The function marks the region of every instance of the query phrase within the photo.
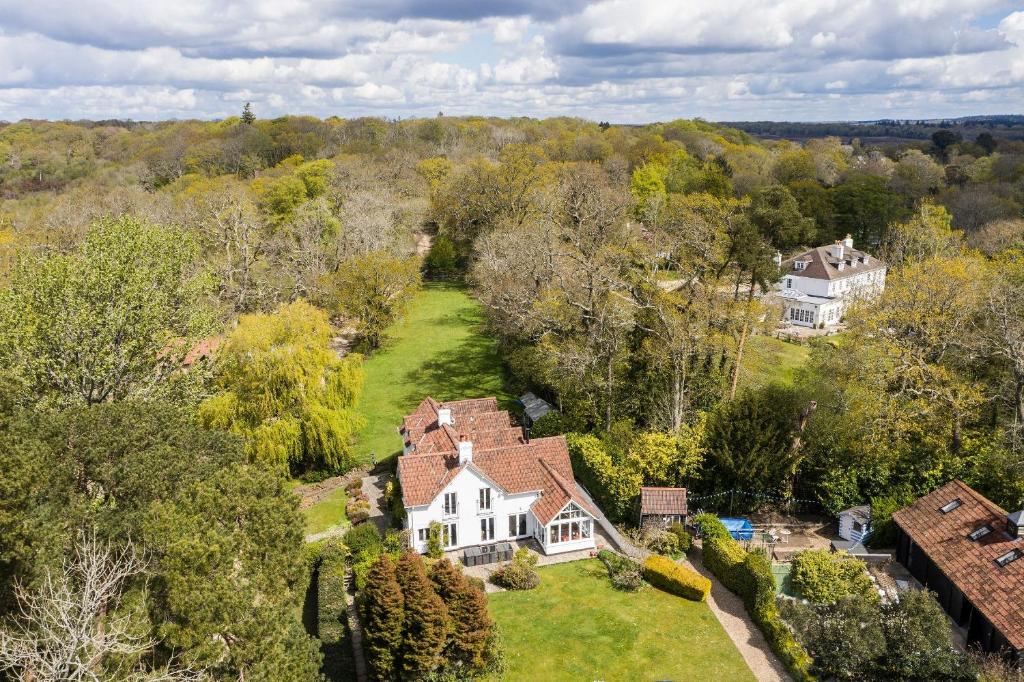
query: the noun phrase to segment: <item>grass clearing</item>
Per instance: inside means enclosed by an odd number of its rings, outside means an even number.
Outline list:
[[[754,677],[707,604],[688,601],[648,586],[636,594],[614,590],[599,560],[583,560],[539,568],[542,584],[533,591],[496,593],[489,596],[490,609],[501,630],[507,661],[505,680],[604,680],[608,682],[630,680],[754,681]]]
[[[389,329],[385,345],[364,361],[365,386],[358,408],[367,425],[357,433],[356,456],[360,462],[378,461],[396,455],[401,450],[401,442],[396,430],[403,416],[411,412],[425,396],[430,395],[439,400],[452,400],[496,395],[500,401],[507,403],[511,398],[504,389],[505,380],[496,342],[483,332],[484,315],[480,305],[469,296],[464,286],[452,283],[428,283],[413,301],[405,317]]]
[[[794,384],[797,370],[808,361],[811,348],[807,345],[800,345],[764,335],[755,335],[748,338],[740,371],[740,387],[756,387],[775,382],[790,386]]]
[[[330,492],[322,501],[302,511],[305,521],[305,534],[310,535],[322,532],[334,526],[346,523],[345,508],[347,498],[344,489],[340,487]]]

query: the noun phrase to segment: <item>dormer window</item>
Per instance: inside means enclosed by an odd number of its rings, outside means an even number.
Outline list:
[[[981,527],[974,530],[967,536],[969,540],[976,542],[991,533],[993,529],[990,525],[986,525]]]
[[[995,559],[996,564],[1000,567],[1004,567],[1020,558],[1024,555],[1024,550],[1018,549],[1013,549],[1000,556]]]
[[[802,260],[798,260],[794,262],[794,269],[798,271],[803,271],[806,266],[807,262]]]
[[[939,511],[943,514],[947,514],[956,509],[962,505],[962,500],[959,498],[955,498],[941,507]]]

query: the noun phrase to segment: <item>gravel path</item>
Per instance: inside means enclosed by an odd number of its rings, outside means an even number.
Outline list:
[[[691,554],[697,561],[691,562],[685,558],[679,562],[689,566],[711,580],[712,589],[706,603],[719,621],[749,667],[757,679],[762,682],[789,682],[791,678],[783,665],[775,655],[761,631],[751,619],[740,597],[734,594],[718,581],[703,564],[701,560],[701,549],[694,547]]]

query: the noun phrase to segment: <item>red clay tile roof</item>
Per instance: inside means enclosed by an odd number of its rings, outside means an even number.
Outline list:
[[[687,515],[687,494],[685,488],[652,487],[641,487],[641,515]]]
[[[1024,558],[1002,567],[996,565],[995,559],[1013,549],[1024,549],[1024,540],[1012,540],[1006,533],[1006,512],[959,480],[954,480],[893,514],[893,519],[931,559],[942,572],[1017,650],[1024,649]],[[968,534],[988,523],[994,530],[977,541],[968,540]],[[955,499],[961,500],[961,505],[944,515],[938,509]]]
[[[446,404],[452,409],[457,428],[461,418],[464,427],[470,424],[469,417],[476,415],[481,428],[505,424],[504,428],[470,432],[473,447],[472,462],[464,466],[471,467],[510,494],[539,491],[541,495],[532,508],[539,521],[546,524],[571,500],[593,515],[595,511],[577,492],[565,439],[561,436],[534,439],[526,444],[518,427],[512,427],[508,412],[496,413],[496,400],[488,399]],[[428,398],[414,414],[404,419],[405,429],[411,424],[423,434],[413,452],[398,458],[398,473],[405,506],[428,505],[464,467],[458,464],[458,437],[463,431],[446,425],[438,428],[434,410],[437,403]],[[428,423],[425,405],[433,412],[433,423]]]
[[[841,271],[838,267],[839,260],[831,255],[832,246],[823,246],[814,248],[799,255],[783,262],[783,270],[785,274],[817,279],[837,280],[880,269],[886,267],[885,262],[862,251],[848,248],[844,249],[844,261],[853,261],[853,265],[845,266]],[[798,261],[809,261],[803,270],[797,270],[794,265]],[[868,263],[861,263],[857,260],[864,255],[868,256]]]
[[[407,442],[417,443],[428,429],[437,427],[438,410],[443,406],[451,410],[453,419],[453,425],[460,433],[466,432],[475,419],[487,419],[487,415],[503,415],[506,428],[512,424],[507,412],[499,412],[496,398],[473,399],[441,403],[427,396],[412,414],[405,417],[400,431],[405,437]],[[498,417],[491,417],[492,421]]]

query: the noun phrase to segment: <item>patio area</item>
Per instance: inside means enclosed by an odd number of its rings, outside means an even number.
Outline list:
[[[750,517],[754,531],[751,541],[742,542],[747,549],[764,548],[774,561],[784,562],[791,560],[792,555],[800,551],[812,549],[829,549],[832,540],[837,538],[837,528],[835,523],[827,519],[813,516],[790,516],[778,514],[755,514]]]
[[[614,549],[614,545],[599,526],[595,526],[595,533],[596,548],[549,555],[544,554],[539,543],[533,538],[505,541],[511,545],[513,555],[520,548],[525,547],[538,555],[537,567],[564,563],[591,558],[601,549]],[[462,567],[465,575],[482,579],[485,584],[485,588],[488,593],[504,591],[503,589],[489,582],[489,576],[507,561],[496,561],[491,563],[466,566],[463,559],[466,547],[444,553],[446,558]]]

